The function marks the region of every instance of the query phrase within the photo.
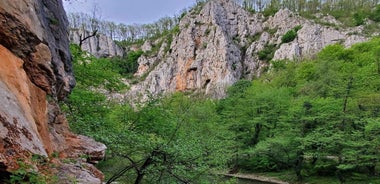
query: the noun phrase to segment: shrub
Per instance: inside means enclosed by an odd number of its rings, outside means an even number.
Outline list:
[[[297,32],[301,29],[302,29],[302,26],[300,25],[295,26],[293,29],[296,33]]]
[[[292,41],[297,37],[297,32],[303,27],[299,25],[295,27],[284,34],[281,39],[282,41],[282,43],[288,43]]]
[[[275,50],[276,50],[276,46],[273,44],[268,44],[264,46],[264,49],[258,52],[258,56],[260,60],[266,61],[270,61],[274,56]]]
[[[293,28],[292,30],[290,30],[283,35],[281,39],[282,41],[282,43],[288,43],[292,41],[296,38],[297,34],[295,30],[294,32]]]
[[[128,53],[126,57],[120,58],[121,57],[117,58],[116,57],[112,59],[112,62],[116,63],[118,67],[120,75],[126,75],[133,74],[137,71],[138,67],[138,62],[137,64],[138,59],[143,53],[143,51],[139,50],[137,51],[132,51]]]
[[[371,19],[376,22],[380,22],[380,5],[377,5],[375,10],[372,14]]]
[[[355,26],[359,26],[364,24],[365,15],[361,13],[358,13],[358,12],[353,15],[354,24]]]
[[[279,10],[278,7],[270,6],[269,7],[264,9],[263,14],[265,17],[274,16],[278,11]]]

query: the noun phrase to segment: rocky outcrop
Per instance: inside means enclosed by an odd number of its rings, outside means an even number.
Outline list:
[[[151,54],[150,50],[156,41],[147,41],[142,49],[147,53],[138,60],[139,68],[135,76],[140,76],[140,82],[132,86],[130,91],[125,96],[131,99],[145,100],[149,94],[158,95],[178,91],[199,92],[214,98],[223,98],[226,94],[226,89],[235,82],[243,78],[251,79],[255,76],[259,76],[265,67],[269,66],[269,62],[258,55],[264,50],[268,49],[268,45],[273,51],[274,59],[278,60],[311,57],[327,45],[337,43],[342,43],[346,46],[366,40],[366,38],[352,33],[361,33],[361,28],[344,29],[338,30],[333,28],[320,25],[310,20],[305,19],[287,10],[281,10],[271,17],[267,18],[260,13],[254,14],[248,12],[243,9],[232,0],[212,0],[204,5],[193,8],[186,16],[182,18],[179,24],[180,31],[174,35],[172,42],[165,42],[172,39],[159,38],[164,40],[159,52]],[[281,43],[281,37],[288,31],[299,25],[302,26],[295,40],[288,43]],[[326,17],[327,22],[334,22],[331,17]],[[164,44],[170,44],[168,50]]]
[[[318,52],[328,45],[340,43],[347,47],[359,42],[362,42],[368,40],[366,38],[357,34],[363,31],[361,27],[345,29],[340,29],[337,27],[333,27],[323,26],[314,22],[300,17],[288,10],[281,10],[263,24],[270,29],[278,29],[274,36],[274,38],[270,41],[280,46],[276,52],[273,59],[275,60],[290,59],[306,57],[313,57]],[[293,41],[289,43],[281,44],[281,37],[289,30],[297,26],[303,26],[297,33],[297,38]],[[325,17],[321,17],[321,20],[337,26],[342,24],[329,15]]]
[[[18,169],[20,160],[31,164],[35,170],[39,169],[39,165],[34,165],[30,160],[33,155],[39,155],[45,158],[48,162],[58,159],[51,157],[56,154],[60,159],[71,158],[76,158],[80,155],[89,155],[89,163],[100,159],[104,154],[105,146],[86,137],[76,135],[70,132],[66,119],[58,107],[57,102],[64,99],[70,92],[75,85],[75,81],[72,72],[67,25],[67,21],[61,0],[1,0],[0,5],[0,100],[0,156],[0,181],[10,172]],[[49,172],[63,173],[66,171],[49,168]],[[93,169],[94,172],[87,172],[96,179],[97,170]],[[66,181],[64,177],[59,181]],[[59,159],[56,163],[60,164]]]
[[[85,40],[82,45],[81,47],[83,51],[87,51],[88,52],[96,57],[107,57],[122,56],[124,55],[124,51],[120,46],[116,45],[113,39],[103,34],[96,34],[96,36],[90,37],[91,38]],[[80,39],[82,39],[93,34],[89,31],[88,31],[81,29],[71,29],[70,32],[70,41],[73,43],[78,44],[80,43]]]

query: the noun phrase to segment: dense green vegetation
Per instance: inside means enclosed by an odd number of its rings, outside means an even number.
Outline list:
[[[288,43],[292,41],[297,37],[297,32],[303,27],[299,25],[300,26],[297,26],[285,33],[281,38],[282,43]]]
[[[266,44],[263,49],[264,50],[260,50],[257,54],[259,59],[264,61],[269,62],[274,56],[275,52],[277,48],[278,47],[274,44]]]
[[[219,117],[216,112],[217,103],[212,100],[190,98],[182,94],[177,94],[159,99],[152,99],[141,107],[133,109],[130,105],[117,103],[107,100],[106,96],[98,92],[95,88],[106,87],[100,84],[109,84],[107,88],[118,92],[121,77],[113,63],[105,59],[87,58],[85,53],[80,52],[77,46],[72,45],[72,50],[74,57],[74,69],[78,85],[70,96],[62,106],[67,113],[72,128],[75,132],[93,137],[97,140],[106,144],[108,148],[107,159],[98,165],[105,173],[109,182],[119,180],[128,183],[133,182],[138,183],[145,182],[152,183],[152,181],[163,183],[201,181],[215,181],[214,177],[209,174],[213,170],[220,170],[224,168],[230,157],[229,148],[230,144],[228,132],[224,127],[218,125]],[[117,78],[119,83],[112,83],[107,80]],[[96,81],[92,84],[88,83],[89,78]],[[88,64],[82,60],[91,60]],[[104,68],[105,64],[109,68]]]
[[[230,129],[235,132],[235,138],[238,142],[235,154],[237,167],[252,172],[293,170],[298,180],[306,179],[312,176],[336,176],[340,182],[355,180],[355,184],[361,179],[368,183],[368,178],[376,177],[379,157],[379,142],[376,135],[379,133],[380,93],[379,51],[380,39],[376,39],[370,42],[356,45],[350,49],[345,49],[340,45],[333,45],[326,48],[318,55],[318,59],[310,61],[303,61],[299,63],[280,61],[274,62],[270,72],[248,86],[245,82],[236,84],[231,90],[229,98],[222,100],[218,111],[226,122],[235,122],[230,125]]]
[[[380,182],[379,174],[380,140],[378,136],[380,131],[380,38],[376,38],[369,42],[355,45],[347,50],[342,45],[332,45],[325,48],[314,60],[294,61],[271,61],[271,66],[266,74],[253,81],[241,80],[228,90],[228,97],[222,100],[212,100],[198,96],[191,97],[178,93],[156,99],[152,99],[142,106],[135,107],[110,101],[94,89],[102,87],[114,92],[126,89],[120,81],[119,66],[105,59],[88,58],[73,45],[72,49],[75,59],[74,68],[78,86],[62,106],[68,114],[72,129],[79,133],[91,136],[108,145],[107,158],[97,166],[105,172],[107,180],[125,183],[170,183],[174,182],[181,183],[191,182],[200,183],[221,183],[213,173],[229,170],[260,173],[265,172],[287,173],[282,178],[291,181],[301,181],[313,183],[314,180],[323,180],[329,183],[373,183]]]
[[[126,54],[126,56],[120,57],[115,57],[111,59],[111,62],[118,67],[115,68],[115,70],[117,70],[119,74],[125,76],[129,78],[137,71],[138,67],[138,59],[143,53],[143,51],[142,50],[139,50],[135,51],[131,51]]]
[[[239,3],[241,3],[242,7],[251,12],[259,12],[263,13],[266,17],[274,15],[279,9],[283,9],[285,8],[297,13],[305,17],[317,19],[317,18],[313,16],[317,13],[320,13],[326,15],[331,15],[333,16],[347,26],[353,26],[364,25],[367,18],[374,21],[379,22],[380,5],[378,0],[327,0],[323,1],[319,0],[300,0],[296,1],[282,0],[235,0]]]

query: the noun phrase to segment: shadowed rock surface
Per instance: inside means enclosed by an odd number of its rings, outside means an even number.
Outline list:
[[[81,155],[89,155],[89,159],[81,162],[95,162],[103,157],[106,149],[104,145],[84,136],[78,136],[70,132],[68,124],[57,103],[68,95],[76,84],[72,72],[67,25],[68,24],[61,0],[1,0],[0,5],[0,102],[0,159],[0,173],[4,175],[19,168],[18,160],[33,164],[30,160],[33,155],[39,155],[44,157],[49,161],[61,164],[60,160],[70,158],[76,159]],[[65,164],[65,167],[49,168],[50,173],[62,176],[58,182],[67,182],[69,177],[71,172],[69,168],[76,168],[75,165]],[[102,174],[96,169],[88,170],[83,167],[81,170],[93,178],[88,181],[97,180],[99,184]],[[72,177],[77,178],[80,183],[88,183],[79,173],[72,173]],[[39,165],[32,167],[38,171]],[[57,154],[58,158],[52,157]]]

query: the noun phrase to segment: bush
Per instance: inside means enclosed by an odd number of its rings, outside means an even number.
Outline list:
[[[72,44],[70,47],[73,58],[73,66],[75,77],[78,82],[77,85],[83,85],[89,87],[103,87],[110,91],[120,91],[126,89],[126,85],[120,81],[121,75],[119,74],[120,70],[115,62],[111,62],[108,58],[101,58],[99,59],[92,56],[88,56],[85,52],[81,51],[80,46]]]
[[[275,50],[276,50],[276,46],[273,44],[268,44],[264,46],[264,49],[258,52],[258,56],[260,60],[266,61],[270,61],[274,56]]]
[[[365,15],[362,13],[358,13],[358,12],[353,15],[354,24],[355,26],[359,26],[364,24]]]
[[[376,22],[380,22],[380,5],[377,5],[375,10],[372,14],[371,19]]]
[[[121,75],[128,76],[132,75],[137,71],[138,67],[138,59],[143,53],[143,51],[139,50],[137,51],[132,51],[128,53],[126,57],[121,57],[123,58],[118,57],[118,58],[116,57],[111,60],[114,64],[115,62],[118,67],[119,72]]]
[[[269,7],[264,9],[263,14],[265,17],[273,16],[277,13],[279,9],[277,7],[269,6]]]
[[[293,29],[296,33],[297,32],[301,29],[302,29],[302,26],[300,25],[295,26]]]
[[[281,39],[282,41],[282,43],[288,43],[292,41],[296,38],[297,34],[293,29],[291,30],[290,30],[283,35]]]
[[[282,41],[282,43],[288,43],[292,41],[297,37],[297,32],[303,27],[299,25],[295,27],[284,34],[281,39]]]

